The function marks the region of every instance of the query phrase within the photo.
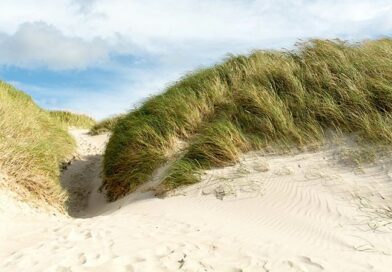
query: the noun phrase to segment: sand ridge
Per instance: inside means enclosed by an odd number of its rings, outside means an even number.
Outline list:
[[[75,163],[64,173],[63,182],[74,185],[74,190],[88,188],[86,195],[80,197],[88,201],[76,202],[75,214],[80,218],[59,217],[37,212],[30,214],[27,207],[0,211],[1,233],[0,271],[7,271],[62,271],[285,271],[389,271],[392,266],[392,187],[392,167],[388,160],[359,169],[342,165],[336,161],[334,148],[315,152],[292,155],[276,155],[264,156],[256,152],[244,155],[239,163],[234,166],[206,171],[200,183],[172,192],[169,197],[162,199],[156,198],[153,191],[141,190],[119,201],[107,204],[99,192],[101,155],[108,137],[95,138],[84,131],[77,130],[72,132],[79,144],[80,161],[88,163]],[[7,205],[12,205],[12,200],[6,201]]]

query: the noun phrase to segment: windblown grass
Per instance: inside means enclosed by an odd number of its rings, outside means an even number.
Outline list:
[[[74,150],[75,145],[74,141],[61,124],[57,120],[52,118],[48,112],[41,109],[34,103],[31,97],[9,85],[0,81],[0,171],[10,177],[5,184],[0,184],[15,192],[23,199],[37,203],[45,203],[50,205],[59,209],[63,209],[65,196],[59,182],[59,164],[68,157],[69,157]]]
[[[149,99],[138,109],[121,118],[114,129],[105,154],[104,163],[104,187],[109,200],[114,200],[130,192],[149,179],[155,168],[170,159],[167,154],[172,154],[178,139],[188,142],[188,147],[172,165],[161,185],[163,192],[181,185],[197,182],[200,170],[234,164],[243,152],[275,146],[281,148],[302,147],[312,144],[322,144],[326,131],[354,134],[361,140],[378,144],[392,144],[392,40],[384,39],[353,44],[337,40],[313,40],[298,44],[294,51],[256,51],[248,56],[232,56],[222,63],[211,68],[200,70],[187,76],[167,89],[165,93]]]
[[[93,127],[96,123],[96,121],[92,118],[86,115],[82,114],[78,114],[66,111],[49,111],[50,116],[61,124],[67,127],[71,127],[86,128],[88,129]]]
[[[106,132],[110,132],[113,131],[114,128],[119,120],[125,116],[123,115],[119,115],[111,117],[110,117],[98,122],[91,127],[90,132],[91,135],[98,135]]]

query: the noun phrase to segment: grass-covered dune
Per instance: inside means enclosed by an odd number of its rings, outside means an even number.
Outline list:
[[[96,121],[92,118],[86,115],[82,114],[76,114],[71,112],[65,111],[49,111],[50,116],[54,119],[58,121],[60,124],[71,127],[86,128],[86,129],[91,128],[96,124]]]
[[[75,143],[73,139],[66,131],[68,125],[67,121],[60,121],[58,113],[53,118],[53,114],[40,108],[33,102],[32,98],[21,91],[17,90],[12,86],[0,81],[0,174],[8,176],[8,179],[0,185],[16,193],[23,199],[33,203],[40,204],[49,205],[58,209],[62,209],[66,196],[59,183],[60,165],[64,160],[69,159],[75,149]],[[73,115],[72,119],[84,119],[84,116]],[[67,114],[67,118],[72,114]]]
[[[353,44],[335,40],[314,40],[299,44],[293,51],[256,51],[248,56],[234,56],[213,67],[200,70],[185,77],[167,89],[165,93],[147,100],[141,107],[122,118],[115,127],[104,157],[104,188],[110,201],[127,194],[148,180],[155,169],[169,160],[174,160],[161,185],[163,191],[198,181],[200,170],[228,165],[237,161],[241,153],[273,146],[284,147],[302,147],[309,144],[322,143],[326,131],[333,130],[342,133],[354,133],[359,139],[381,144],[390,144],[392,140],[392,39],[384,39]],[[188,147],[173,159],[179,141],[185,141]]]

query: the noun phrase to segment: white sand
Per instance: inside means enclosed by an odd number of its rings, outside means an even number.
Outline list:
[[[47,215],[9,198],[3,193],[0,198],[0,271],[272,271],[392,271],[392,209],[392,164],[382,163],[356,171],[352,168],[342,166],[335,162],[333,150],[290,156],[274,156],[262,157],[256,153],[246,154],[239,165],[207,172],[201,183],[175,192],[173,196],[162,199],[153,198],[153,193],[142,190],[118,202],[105,204],[101,195],[95,190],[99,184],[100,154],[106,136],[90,137],[79,131],[73,131],[81,146],[79,150],[90,157],[81,156],[88,162],[73,164],[64,176],[64,183],[70,183],[70,176],[74,178],[76,192],[84,186],[91,192],[88,202],[75,203],[74,213],[85,218],[78,219]]]

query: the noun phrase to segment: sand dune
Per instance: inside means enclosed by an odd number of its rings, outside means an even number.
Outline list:
[[[63,183],[73,194],[71,205],[75,218],[51,215],[33,209],[22,203],[18,203],[4,192],[0,196],[1,207],[8,207],[0,211],[0,271],[279,271],[392,271],[392,165],[388,162],[380,162],[361,169],[345,166],[336,160],[336,148],[329,148],[318,152],[295,155],[265,156],[255,153],[245,154],[238,165],[207,171],[201,183],[173,192],[170,196],[163,199],[156,198],[148,186],[120,201],[106,204],[102,195],[98,193],[101,155],[107,136],[88,136],[83,130],[72,131],[79,143],[80,158],[72,164],[63,176]]]

